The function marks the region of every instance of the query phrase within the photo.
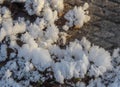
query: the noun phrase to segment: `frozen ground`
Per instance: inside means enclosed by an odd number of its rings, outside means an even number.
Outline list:
[[[79,5],[84,2],[86,1],[89,2],[90,8],[89,7],[91,18],[90,22],[88,22],[88,24],[83,26],[82,29],[74,31],[73,33],[72,31],[69,33],[73,34],[72,37],[73,35],[72,39],[76,38],[80,39],[83,36],[87,37],[88,39],[89,40],[95,44],[99,45],[99,46],[103,47],[108,50],[111,50],[115,48],[120,47],[120,18],[120,1],[118,0],[68,0],[70,1],[66,0],[65,0],[69,5],[71,7],[75,5]]]
[[[1,43],[0,50],[0,84],[4,87],[25,87],[29,86],[38,87],[40,86],[45,87],[88,87],[119,87],[120,81],[120,65],[119,67],[120,61],[120,48],[119,50],[120,44],[120,23],[119,25],[120,19],[120,2],[116,0],[101,0],[103,1],[97,0],[65,0],[64,7],[64,11],[62,1],[52,0],[53,2],[48,0],[52,7],[50,8],[43,0],[37,0],[41,2],[40,3],[36,0],[26,0],[25,9],[24,4],[16,3],[5,3],[0,6],[5,6],[10,9],[11,13],[5,8],[0,7],[2,8],[1,13],[1,17],[6,19],[2,19],[1,25],[0,38]],[[32,10],[28,7],[32,4],[31,3],[35,5]],[[25,17],[25,20],[31,20],[29,22],[17,17]],[[75,5],[84,7],[78,7],[73,8]],[[83,3],[89,2],[89,6]],[[11,22],[10,14],[13,17]],[[43,10],[42,14],[38,13]],[[65,14],[67,17],[63,18]],[[69,26],[62,26],[66,24]],[[21,1],[19,0],[12,0],[15,1]],[[89,14],[91,18],[89,20]],[[104,48],[99,48],[98,46],[102,47]],[[36,1],[38,4],[36,6]],[[46,5],[44,8],[44,4]],[[119,48],[115,50],[115,48]]]

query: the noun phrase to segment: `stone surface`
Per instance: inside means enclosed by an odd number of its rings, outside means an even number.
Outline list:
[[[68,34],[72,34],[71,38],[68,39],[68,41],[71,41],[77,38],[77,39],[81,39],[84,36],[85,37],[94,44],[95,44],[108,50],[111,51],[115,48],[120,47],[120,0],[65,0],[65,4],[66,3],[73,7],[73,6],[77,5],[77,6],[81,5],[86,2],[88,2],[90,6],[89,10],[90,12],[91,18],[90,22],[89,22],[82,27],[82,28],[78,30],[74,29],[71,29],[69,32],[68,30]]]

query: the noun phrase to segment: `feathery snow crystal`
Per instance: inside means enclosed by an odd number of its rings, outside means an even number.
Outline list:
[[[24,10],[29,17],[35,16],[35,22],[29,20],[24,17],[20,17],[15,20],[12,18],[13,14],[9,8],[1,5],[0,7],[0,86],[5,87],[33,87],[32,83],[41,84],[50,80],[52,81],[55,81],[62,84],[69,82],[74,87],[95,87],[93,86],[102,87],[106,87],[106,83],[108,87],[119,87],[120,81],[120,65],[119,67],[120,61],[120,49],[115,49],[112,57],[109,52],[104,49],[94,45],[91,43],[84,37],[80,40],[76,40],[67,43],[67,35],[68,37],[67,31],[72,27],[80,28],[86,23],[90,20],[88,9],[89,7],[88,3],[86,3],[82,6],[76,6],[72,9],[65,13],[64,17],[67,21],[66,23],[60,26],[55,23],[59,21],[58,19],[63,16],[64,8],[64,0],[11,0],[10,3],[21,3],[21,2],[25,4],[25,9]],[[6,0],[0,0],[0,4],[1,4]],[[63,29],[64,31],[60,30]],[[69,81],[76,81],[72,82]]]

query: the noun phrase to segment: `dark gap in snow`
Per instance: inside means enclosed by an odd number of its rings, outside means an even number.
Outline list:
[[[54,23],[61,29],[60,32],[62,30],[62,26],[65,25],[66,21],[68,21],[64,18],[64,14]]]
[[[10,54],[14,52],[15,51],[11,48],[7,48],[7,57],[10,58]]]
[[[12,3],[8,1],[6,1],[1,5],[4,6],[8,7],[12,14],[13,21],[14,20],[18,20],[19,17],[22,17],[26,19],[24,20],[29,20],[30,22],[34,22],[36,20],[37,16],[38,15],[32,15],[30,16],[25,9],[25,6],[24,8],[25,3],[20,2],[22,3],[18,2],[20,3],[16,2],[14,2]]]

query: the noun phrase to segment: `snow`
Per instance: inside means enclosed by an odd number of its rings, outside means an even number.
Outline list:
[[[112,69],[111,58],[110,53],[109,53],[102,48],[100,48],[97,46],[92,46],[89,51],[89,58],[90,62],[93,62],[95,64],[91,66],[90,75],[94,75],[98,76],[104,73],[104,71],[105,73],[107,69]],[[93,73],[94,72],[96,73]]]
[[[26,0],[25,5],[25,7],[29,15],[35,15],[33,14],[40,15],[40,11],[42,10],[44,6],[45,0]]]
[[[33,38],[37,39],[39,36],[39,38],[43,36],[43,32],[41,28],[36,24],[31,24],[29,25],[31,26],[27,27],[30,34]]]
[[[32,71],[34,68],[33,64],[29,62],[26,62],[25,65],[25,69],[28,73],[31,69]]]
[[[84,61],[79,60],[81,61],[74,62],[62,61],[59,63],[60,62],[56,63],[55,64],[53,67],[54,75],[56,79],[56,81],[57,81],[63,84],[65,79],[70,79],[74,77],[77,77],[75,78],[80,77],[81,77],[81,78],[85,76],[83,75],[87,72],[86,65],[82,62]]]
[[[120,49],[118,48],[116,49],[114,49],[113,53],[112,57],[113,55],[113,58],[119,57],[119,53]]]
[[[55,25],[52,25],[48,26],[48,27],[45,33],[45,36],[47,40],[52,40],[52,42],[56,42],[58,38],[59,31],[57,27]]]
[[[66,25],[64,25],[63,28],[63,30],[68,31],[69,29],[70,28]]]
[[[9,9],[7,7],[3,6],[4,7],[0,8],[1,13],[3,16],[1,17],[6,18],[7,18],[11,17],[11,13]]]
[[[1,27],[0,36],[0,42],[3,40],[6,35],[6,33],[4,29],[2,28]]]
[[[106,51],[104,49],[100,48],[97,46],[90,46],[91,43],[86,40],[86,42],[84,37],[81,41],[81,42],[80,41],[76,40],[76,41],[70,43],[68,47],[63,51],[62,48],[60,51],[60,48],[56,46],[52,47],[52,54],[56,55],[59,58],[65,58],[63,59],[59,59],[62,61],[60,62],[55,64],[54,67],[54,71],[56,80],[62,83],[64,82],[64,79],[68,79],[68,76],[70,80],[73,77],[77,77],[84,78],[84,76],[87,72],[87,70],[90,76],[95,75],[93,76],[97,77],[104,74],[104,72],[106,72],[108,70],[112,69],[111,58],[110,54]],[[82,50],[84,49],[82,46],[83,44],[83,39],[84,41],[84,45],[85,47],[86,43],[90,43],[88,44],[89,49],[86,49],[86,51]],[[74,57],[74,61],[72,58],[70,61],[70,57],[71,58]],[[94,65],[90,63],[93,62],[94,64]],[[80,43],[82,43],[81,45]],[[69,69],[68,67],[69,65]],[[89,68],[90,66],[90,70]],[[72,68],[72,72],[71,70]],[[65,74],[66,73],[68,74]]]
[[[7,7],[3,6],[0,7],[0,63],[0,85],[4,87],[32,87],[32,83],[36,83],[40,81],[44,82],[49,79],[53,79],[57,82],[62,84],[67,83],[65,82],[74,78],[80,78],[81,80],[76,83],[70,85],[75,85],[72,87],[106,87],[106,83],[110,87],[119,87],[120,81],[119,83],[120,75],[120,48],[115,49],[112,55],[107,51],[105,49],[95,45],[90,42],[84,37],[80,40],[75,40],[71,42],[67,42],[67,36],[70,36],[67,32],[71,27],[75,26],[76,28],[80,28],[86,23],[90,20],[88,9],[89,7],[88,3],[86,3],[82,6],[76,6],[72,9],[67,12],[64,16],[67,21],[61,28],[57,25],[55,23],[61,16],[64,10],[64,0],[11,0],[18,3],[25,2],[25,8],[29,16],[33,15],[37,16],[34,22],[30,22],[30,20],[26,20],[20,17],[14,21],[11,16],[11,11]],[[8,54],[7,48],[9,48],[13,51]],[[88,82],[83,82],[87,78]],[[0,3],[2,3],[3,0]]]
[[[21,40],[27,44],[29,45],[29,47],[33,48],[37,48],[38,46],[38,45],[35,41],[33,37],[27,32],[26,33],[22,35]]]
[[[100,78],[94,80],[93,79],[91,80],[89,85],[86,87],[96,87],[94,86],[99,87],[107,87],[103,84],[102,83]]]
[[[11,78],[7,79],[4,80],[2,79],[0,82],[1,86],[4,87],[11,87],[9,86],[14,87],[23,87],[21,85],[16,82]]]
[[[43,10],[44,19],[49,23],[47,24],[53,24],[55,21],[56,20],[58,19],[57,15],[57,11],[52,11],[52,10],[48,5],[46,6],[45,7]],[[49,14],[49,15],[48,16],[48,14]]]
[[[21,23],[16,23],[14,24],[12,34],[16,34],[25,32],[26,28],[26,24],[23,22]]]
[[[7,70],[5,73],[5,77],[8,78],[12,75],[12,71],[11,73],[10,70]]]
[[[80,43],[84,48],[86,51],[90,50],[91,44],[85,37],[83,37]]]
[[[82,27],[84,23],[86,23],[90,20],[90,16],[88,16],[88,11],[87,10],[89,6],[86,2],[83,7],[79,6],[79,7],[76,6],[71,10],[66,13],[64,17],[65,17],[65,19],[69,22],[66,22],[66,25],[70,27],[74,26],[74,24],[76,28],[81,28]]]
[[[48,51],[48,50],[40,48],[38,48],[33,50],[32,51],[31,55],[32,59],[32,63],[36,66],[37,69],[43,71],[47,68],[51,66],[52,62],[52,60]]]
[[[64,0],[49,0],[51,5],[53,8],[53,9],[57,10],[60,16],[61,16],[64,8]]]
[[[0,62],[3,61],[5,61],[7,57],[7,46],[3,44],[1,45],[0,46]]]
[[[54,71],[53,69],[56,80],[57,81],[61,83],[64,83],[64,78],[69,79],[71,79],[72,78],[74,73],[72,72],[74,72],[75,64],[74,62],[69,62],[63,61],[60,63],[55,63],[54,68],[53,66]]]

